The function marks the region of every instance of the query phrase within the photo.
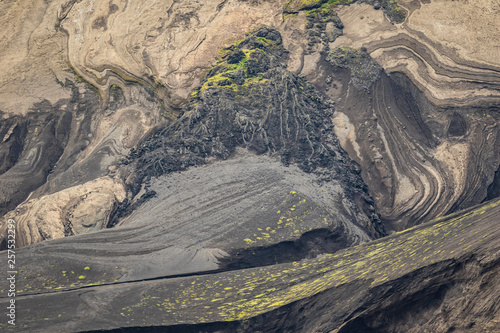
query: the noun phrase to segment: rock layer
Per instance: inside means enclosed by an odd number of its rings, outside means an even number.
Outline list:
[[[338,10],[338,16],[343,22],[342,34],[332,43],[322,41],[323,46],[311,51],[302,50],[306,53],[302,60],[303,66],[297,66],[297,59],[291,58],[290,66],[305,75],[307,79],[337,103],[337,112],[334,116],[336,134],[350,157],[360,164],[363,176],[388,228],[400,230],[419,221],[482,202],[486,198],[492,199],[487,193],[499,164],[498,91],[499,67],[496,49],[492,40],[498,33],[498,26],[487,23],[498,15],[498,7],[491,1],[482,1],[480,7],[490,13],[483,21],[476,7],[464,2],[453,4],[443,1],[428,3],[400,1],[400,5],[407,11],[407,18],[402,24],[393,24],[380,12],[365,4],[356,3]],[[384,68],[379,80],[370,79],[364,59],[368,55]],[[460,34],[452,30],[457,19],[461,23]],[[468,43],[460,43],[460,36],[466,36]],[[468,13],[463,17],[457,18],[458,11]],[[290,22],[287,29],[300,29]],[[295,48],[299,48],[301,43],[290,41]]]
[[[494,175],[499,166],[498,137],[498,104],[499,64],[494,42],[499,28],[493,23],[499,9],[494,0],[484,0],[473,6],[469,2],[421,1],[399,1],[399,6],[389,1],[349,1],[350,6],[339,6],[334,1],[286,2],[284,17],[282,4],[276,2],[231,0],[220,2],[186,3],[182,1],[153,2],[148,8],[123,2],[53,1],[20,6],[12,2],[1,3],[4,35],[0,64],[7,74],[0,79],[0,108],[3,112],[1,150],[6,158],[1,167],[0,214],[10,211],[31,195],[36,198],[95,180],[113,171],[112,164],[128,154],[153,128],[171,123],[189,100],[191,91],[201,83],[203,71],[213,65],[219,51],[263,23],[275,26],[283,35],[283,44],[289,52],[288,69],[302,75],[337,103],[336,123],[335,132],[350,157],[361,165],[363,177],[376,204],[389,228],[401,229],[424,218],[430,218],[492,198]],[[337,47],[366,48],[367,53],[386,71],[366,95],[349,88],[348,72],[340,73],[325,60]],[[30,17],[30,24],[23,25],[16,17]],[[456,22],[460,22],[460,33],[455,32]],[[403,21],[399,13],[407,14]]]
[[[428,220],[499,196],[500,162],[499,108],[498,1],[394,0],[291,0],[149,1],[147,5],[118,0],[107,1],[41,0],[21,4],[9,0],[0,3],[0,175],[1,248],[5,248],[6,220],[13,217],[17,224],[20,269],[18,285],[19,324],[24,331],[136,330],[203,331],[405,332],[498,331],[498,200],[368,244],[362,243]],[[2,278],[0,304],[8,301]]]
[[[106,177],[65,189],[61,191],[35,199],[31,199],[20,205],[14,210],[5,215],[6,219],[15,219],[17,235],[16,246],[21,247],[49,239],[54,239],[99,230],[106,227],[111,215],[114,211],[115,207],[125,199],[125,190],[123,184]],[[0,247],[7,248],[7,224],[0,229],[3,241]]]

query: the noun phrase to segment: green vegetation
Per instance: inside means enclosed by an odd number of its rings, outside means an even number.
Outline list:
[[[284,4],[284,13],[295,13],[299,11],[304,10],[316,9],[321,7],[324,10],[330,10],[339,5],[349,5],[353,3],[358,0],[301,0],[299,1],[295,0],[291,0]]]
[[[389,18],[392,22],[401,23],[403,22],[406,16],[406,12],[398,5],[397,0],[382,0],[382,7],[384,11]]]
[[[287,18],[287,14],[293,14],[306,9],[308,15],[313,13],[317,13],[321,12],[323,14],[331,12],[336,6],[343,5],[350,5],[358,0],[289,0],[284,6],[285,19]],[[398,5],[397,0],[380,0],[380,5],[383,9],[384,12],[392,22],[400,23],[403,22],[406,16],[406,12]],[[365,0],[359,0],[361,2],[365,2],[371,4],[375,3],[373,1]]]
[[[296,191],[290,191],[290,195],[280,204],[287,208],[277,211],[278,218],[275,223],[265,227],[264,229],[257,227],[253,236],[243,239],[247,246],[246,249],[250,247],[256,247],[269,245],[278,242],[288,241],[299,238],[302,234],[315,228],[327,228],[330,224],[325,216],[325,212],[315,205],[311,206],[308,203],[306,206],[306,199],[301,197]],[[304,223],[305,219],[309,223]]]
[[[328,0],[324,5],[336,6],[339,5],[349,5],[355,2],[357,0]]]
[[[261,71],[257,65],[257,72],[253,69],[249,71],[249,63],[268,62],[268,55],[266,50],[276,48],[277,45],[275,41],[262,37],[248,37],[248,38],[234,42],[230,48],[219,51],[219,58],[216,65],[209,70],[203,83],[200,88],[191,93],[191,97],[195,99],[199,98],[201,94],[212,87],[216,87],[239,94],[247,93],[251,87],[257,84],[262,84],[269,81],[263,75],[267,68],[263,67]],[[249,39],[254,39],[249,44]]]
[[[324,2],[324,0],[301,0],[300,3],[301,8],[303,9],[307,8],[316,7],[320,5],[321,5],[322,2]]]

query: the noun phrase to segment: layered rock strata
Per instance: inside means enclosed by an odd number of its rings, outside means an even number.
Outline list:
[[[336,133],[349,156],[361,165],[362,174],[388,228],[399,230],[424,220],[479,203],[496,193],[494,176],[499,166],[499,134],[498,91],[499,67],[497,53],[493,41],[499,28],[490,21],[498,15],[498,7],[491,1],[483,1],[476,8],[464,2],[452,3],[444,1],[422,2],[399,1],[399,5],[408,15],[401,23],[390,22],[382,12],[359,2],[336,10],[342,25],[342,32],[333,42],[324,39],[316,48],[310,49],[298,40],[285,39],[287,45],[303,57],[290,57],[289,68],[303,75],[318,88],[338,104],[334,120]],[[287,29],[298,36],[300,13],[296,17],[287,19]],[[306,19],[315,10],[325,16],[324,5],[316,4],[305,13]],[[371,70],[369,58],[373,58],[380,67],[374,64]],[[457,21],[461,23],[459,30],[453,30]],[[311,28],[320,29],[321,21]],[[468,43],[458,42],[464,37]],[[458,12],[467,13],[458,18]],[[337,28],[327,26],[326,31]]]
[[[398,230],[430,218],[493,198],[497,192],[495,173],[499,169],[498,134],[498,52],[495,48],[497,5],[493,0],[481,0],[475,5],[465,2],[431,1],[334,1],[280,2],[234,1],[187,3],[181,1],[153,2],[147,7],[119,2],[36,1],[25,6],[10,2],[1,3],[3,40],[0,63],[6,74],[0,78],[0,109],[3,113],[0,124],[2,164],[1,168],[0,215],[11,211],[29,197],[32,205],[36,199],[115,173],[114,165],[155,128],[171,124],[189,101],[191,92],[202,82],[203,71],[213,66],[219,50],[242,38],[245,33],[263,24],[274,26],[282,33],[284,46],[289,52],[287,69],[303,76],[318,89],[336,102],[335,131],[349,157],[361,165],[363,178],[388,228]],[[354,68],[334,66],[326,60],[329,53],[346,47],[369,55],[385,70],[367,92],[355,84],[355,76],[347,79]],[[28,25],[17,17],[30,18]]]

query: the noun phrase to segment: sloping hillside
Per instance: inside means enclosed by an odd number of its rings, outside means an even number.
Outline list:
[[[54,254],[46,265],[42,276],[32,276],[32,271],[20,274],[19,286],[23,289],[17,297],[17,306],[30,316],[22,318],[23,326],[15,331],[85,331],[136,328],[143,327],[151,329],[144,331],[207,332],[263,331],[268,332],[420,332],[424,331],[445,332],[451,330],[474,332],[496,332],[500,327],[498,276],[500,265],[500,229],[498,223],[500,216],[500,199],[381,239],[315,258],[290,263],[211,274],[171,277],[157,275],[146,280],[126,274],[122,267],[125,259],[148,261],[148,254],[143,254],[142,258],[124,253],[112,253],[114,246],[111,240],[101,246],[109,249],[108,258],[122,263],[114,269],[100,260],[92,260],[85,268],[81,263],[71,266],[61,260],[74,255],[68,250],[58,251],[59,259]],[[28,267],[36,267],[38,261],[36,248],[21,250],[24,264]],[[48,242],[43,251],[62,246]],[[7,305],[3,286],[2,308]],[[88,258],[92,257],[91,250],[87,250]]]

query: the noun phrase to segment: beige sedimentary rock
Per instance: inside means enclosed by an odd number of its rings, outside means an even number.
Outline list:
[[[497,23],[500,12],[498,0],[474,1],[398,1],[408,12],[408,18],[401,24],[392,24],[383,13],[366,4],[356,4],[339,8],[338,13],[344,25],[344,33],[330,47],[367,48],[368,52],[392,78],[384,83],[376,83],[368,96],[353,88],[331,89],[326,93],[339,103],[339,112],[335,115],[337,135],[350,156],[361,164],[364,178],[371,190],[382,216],[387,220],[395,222],[395,228],[400,229],[421,219],[435,216],[482,200],[494,172],[498,167],[498,144],[499,136],[498,117],[491,107],[500,103],[500,49],[497,42],[500,35],[500,27]],[[306,69],[315,66],[321,74],[321,61],[315,61],[316,65],[303,66],[302,73],[314,80],[318,73]],[[404,80],[399,73],[403,73],[411,79],[411,84]],[[424,98],[417,90],[424,92]],[[419,89],[411,88],[412,83]]]
[[[28,112],[32,111],[60,115],[69,112],[71,121],[66,135],[54,138],[62,150],[51,155],[52,160],[44,164],[43,173],[36,169],[53,143],[44,148],[43,142],[37,142],[39,130],[33,129],[24,140],[21,134],[14,138],[24,142],[17,164],[32,165],[28,171],[13,167],[1,177],[0,206],[5,211],[34,191],[32,197],[40,200],[30,200],[22,205],[33,218],[44,211],[43,204],[51,205],[50,211],[62,209],[67,204],[53,196],[66,189],[95,180],[107,174],[109,166],[125,155],[156,125],[167,121],[159,115],[187,98],[193,87],[197,85],[203,70],[212,64],[222,46],[244,37],[247,32],[263,24],[278,25],[282,19],[280,2],[260,1],[155,1],[146,3],[122,1],[88,1],[58,0],[49,2],[40,0],[22,4],[9,1],[0,3],[0,109],[5,120],[21,116],[32,119]],[[44,212],[42,224],[50,226],[46,237],[27,234],[24,244],[60,236],[64,228],[59,219]],[[11,132],[25,123],[7,124]],[[88,85],[82,83],[82,78],[98,89],[99,95]],[[38,172],[37,182],[29,180],[33,172]],[[111,183],[104,181],[100,188],[104,191]],[[106,189],[112,192],[116,187]]]
[[[338,38],[332,46],[350,45],[357,48],[365,46],[373,57],[381,64],[388,73],[401,71],[408,75],[426,94],[436,105],[469,105],[484,102],[496,102],[500,96],[498,89],[500,82],[500,48],[497,41],[500,37],[500,27],[497,22],[500,14],[500,4],[497,0],[469,1],[455,1],[441,0],[426,2],[404,0],[397,3],[408,10],[408,18],[401,24],[391,24],[381,11],[375,11],[371,6],[356,4],[340,9],[338,13],[345,25],[344,35]]]
[[[56,239],[71,235],[96,231],[106,227],[110,216],[115,206],[125,198],[125,189],[122,183],[108,177],[104,177],[39,198],[29,200],[18,206],[15,210],[5,214],[5,219],[12,219],[16,221],[16,229],[17,233],[16,246],[20,247],[49,239]],[[0,234],[5,235],[7,223],[3,223]]]

